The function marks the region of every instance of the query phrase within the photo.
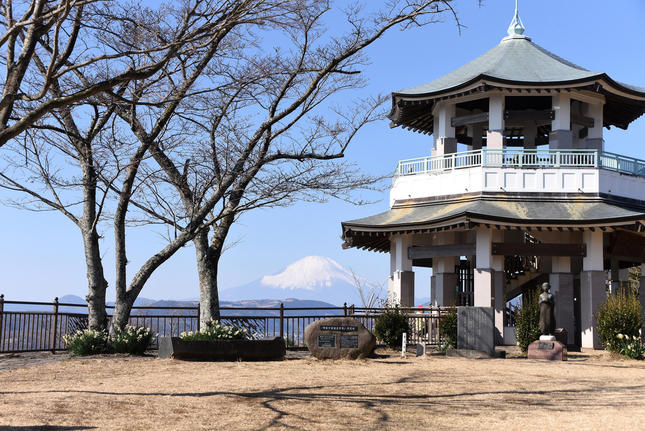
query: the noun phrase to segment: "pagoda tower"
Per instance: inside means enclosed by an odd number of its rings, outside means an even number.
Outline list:
[[[568,331],[568,344],[600,349],[594,313],[609,291],[618,288],[627,268],[645,263],[645,161],[609,152],[603,138],[603,126],[625,129],[645,112],[645,89],[617,82],[606,74],[592,72],[563,59],[541,47],[524,34],[525,30],[516,8],[508,33],[497,46],[464,66],[434,81],[392,94],[391,125],[434,136],[431,155],[397,163],[390,193],[390,209],[382,213],[342,223],[343,246],[390,253],[389,296],[403,306],[414,306],[414,267],[433,267],[430,289],[433,306],[464,305],[494,307],[497,344],[505,342],[505,304],[519,295],[534,290],[539,283],[549,281],[556,299],[556,323]],[[645,297],[645,279],[641,284],[641,298]]]

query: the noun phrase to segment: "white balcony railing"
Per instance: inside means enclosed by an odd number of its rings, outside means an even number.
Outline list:
[[[426,157],[404,160],[399,162],[394,173],[395,177],[400,176],[435,173],[451,170],[475,167],[543,168],[578,168],[583,167],[600,168],[638,176],[645,177],[645,161],[612,153],[593,150],[572,149],[568,150],[549,150],[503,149],[499,150],[489,149],[471,151],[455,153],[432,157]]]

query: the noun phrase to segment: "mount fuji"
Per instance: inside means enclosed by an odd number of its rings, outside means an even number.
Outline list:
[[[351,271],[329,257],[317,256],[307,256],[289,265],[281,272],[277,274],[264,276],[248,284],[223,290],[220,294],[220,299],[225,300],[272,299],[281,300],[291,298],[295,298],[303,300],[318,300],[341,306],[345,303],[362,306],[359,292],[354,283],[354,278]],[[362,284],[373,285],[361,279]]]

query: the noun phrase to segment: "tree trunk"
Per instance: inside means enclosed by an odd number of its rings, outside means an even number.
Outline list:
[[[217,250],[209,246],[208,230],[203,230],[194,238],[193,242],[195,246],[200,293],[200,322],[201,328],[205,328],[209,324],[211,320],[216,320],[220,317],[217,277],[219,259],[221,255]]]
[[[85,253],[88,284],[88,295],[85,297],[88,304],[88,325],[90,329],[101,330],[107,328],[108,322],[108,318],[105,306],[107,283],[104,276],[100,253],[99,240],[96,230],[92,230],[89,232],[83,232],[83,237]]]
[[[122,329],[128,324],[132,308],[136,299],[137,295],[131,295],[125,294],[122,299],[115,302],[115,306],[112,318],[112,323],[110,327],[110,336],[114,336],[117,329]]]

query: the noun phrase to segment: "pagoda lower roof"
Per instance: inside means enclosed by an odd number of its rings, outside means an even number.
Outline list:
[[[376,251],[389,251],[389,236],[393,234],[404,234],[423,233],[454,229],[471,229],[480,225],[494,226],[498,228],[529,230],[574,230],[627,228],[645,223],[645,207],[608,201],[600,197],[576,199],[505,198],[497,196],[492,197],[480,196],[479,197],[447,202],[436,202],[408,205],[398,205],[387,211],[371,216],[342,223],[344,248],[358,247]]]

